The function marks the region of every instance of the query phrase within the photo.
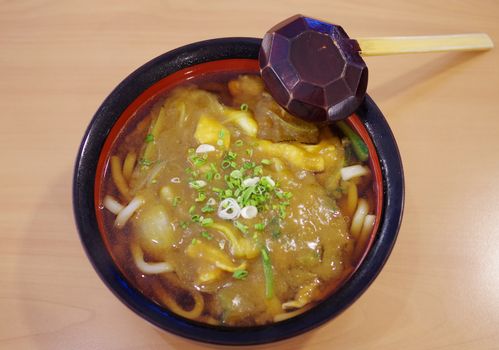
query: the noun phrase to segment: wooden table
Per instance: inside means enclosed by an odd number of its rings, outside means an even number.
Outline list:
[[[199,349],[207,347],[158,330],[124,307],[100,281],[83,252],[73,220],[71,198],[73,164],[82,135],[98,105],[127,74],[150,59],[177,46],[204,39],[229,36],[260,36],[276,22],[298,12],[342,24],[352,36],[438,34],[485,31],[499,45],[499,2],[492,0],[458,0],[276,1],[104,1],[84,0],[80,1],[1,1],[0,6],[0,183],[0,349]],[[354,305],[326,325],[307,334],[272,345],[278,349],[499,349],[499,48],[483,53],[449,53],[366,58],[370,71],[369,93],[383,110],[398,141],[405,168],[406,184],[405,216],[394,251],[378,279]]]

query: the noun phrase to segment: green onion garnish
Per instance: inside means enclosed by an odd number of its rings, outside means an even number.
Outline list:
[[[213,237],[210,233],[206,231],[202,231],[201,234],[201,236],[207,239],[208,240],[212,240],[213,238]]]
[[[240,269],[239,270],[235,270],[233,274],[233,277],[236,279],[245,280],[248,275],[248,271]]]
[[[266,247],[265,247],[261,249],[262,261],[265,279],[265,294],[267,299],[271,299],[272,298],[274,293],[273,278],[273,274],[271,262],[270,258],[269,253]]]
[[[206,194],[204,192],[200,192],[199,191],[198,196],[195,200],[197,202],[201,202],[205,200],[206,198]]]
[[[239,179],[242,178],[243,175],[241,171],[239,170],[234,170],[230,173],[230,177],[235,179]]]
[[[173,207],[176,207],[181,200],[181,198],[179,197],[174,197],[172,203]]]
[[[192,205],[189,209],[188,211],[190,215],[194,214],[195,210],[196,210],[196,206],[194,205]]]
[[[248,232],[248,226],[247,226],[243,224],[238,221],[235,221],[233,222],[235,227],[239,229],[242,233],[247,234]]]
[[[207,204],[208,205],[205,205],[202,209],[201,207],[201,211],[204,213],[208,213],[216,211],[214,210],[216,209],[212,206]]]
[[[259,231],[263,231],[264,230],[266,225],[263,223],[258,223],[254,225],[254,228]]]
[[[144,167],[148,167],[154,163],[150,160],[148,159],[142,158],[139,160],[139,164]]]
[[[202,227],[203,226],[208,226],[212,224],[213,224],[214,220],[211,218],[205,218],[201,220]]]

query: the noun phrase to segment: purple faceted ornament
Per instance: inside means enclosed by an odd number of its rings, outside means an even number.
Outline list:
[[[328,123],[348,117],[358,108],[364,98],[367,86],[368,70],[366,65],[359,53],[360,49],[356,40],[350,39],[342,27],[300,15],[296,15],[278,24],[269,30],[263,38],[259,59],[261,74],[267,88],[278,103],[292,114],[307,121],[321,123]]]

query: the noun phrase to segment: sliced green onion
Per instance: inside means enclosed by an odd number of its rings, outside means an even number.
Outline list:
[[[204,192],[200,192],[199,191],[198,196],[195,200],[197,202],[201,202],[205,200],[206,198],[206,194]]]
[[[230,160],[225,159],[225,160],[222,161],[221,165],[222,169],[228,169],[231,165],[231,164]]]
[[[248,104],[244,103],[242,105],[241,103],[240,110],[243,111],[248,111],[249,107]]]
[[[263,170],[262,166],[256,166],[253,168],[254,174],[254,176],[259,176],[263,174]]]
[[[233,274],[233,277],[236,279],[245,280],[248,275],[248,271],[240,269],[236,270],[235,270]]]
[[[369,155],[368,147],[367,146],[358,134],[355,133],[351,127],[347,125],[344,121],[338,121],[336,124],[338,127],[348,138],[351,141],[353,150],[357,157],[361,161],[365,161],[368,159]]]
[[[197,156],[192,158],[192,161],[195,166],[199,167],[205,164],[206,162],[206,158],[203,157],[199,157]]]
[[[201,211],[204,213],[208,213],[216,211],[215,210],[215,208],[211,205],[207,205],[209,204],[205,205],[202,209],[201,207]]]
[[[201,236],[207,239],[208,240],[212,240],[213,238],[213,237],[210,233],[206,231],[202,231],[201,234]]]
[[[201,220],[202,227],[203,226],[208,226],[214,223],[214,220],[211,218],[205,218]]]
[[[218,194],[222,193],[224,190],[220,188],[216,187],[212,187],[212,191]]]
[[[243,168],[247,170],[254,168],[256,165],[257,164],[253,162],[249,162],[247,161],[243,163]]]
[[[172,203],[173,207],[176,207],[181,200],[181,198],[179,197],[174,197]]]
[[[273,297],[274,293],[274,286],[272,266],[270,258],[269,253],[266,247],[265,247],[261,249],[261,251],[262,261],[264,273],[265,281],[265,295],[267,299],[271,299]]]
[[[239,170],[234,170],[230,173],[230,177],[235,178],[233,179],[238,179],[242,178],[243,175],[241,171]]]
[[[194,214],[195,210],[196,210],[196,206],[194,205],[193,205],[189,208],[188,212],[190,215]]]
[[[259,231],[263,231],[264,230],[266,225],[263,223],[258,223],[254,225],[254,228]]]
[[[153,134],[147,134],[145,140],[146,143],[149,143],[154,142],[155,139]]]
[[[139,164],[144,167],[148,167],[154,163],[150,160],[148,159],[142,158],[139,160]]]
[[[234,226],[239,229],[242,233],[247,234],[248,232],[248,226],[243,224],[238,221],[234,221]]]

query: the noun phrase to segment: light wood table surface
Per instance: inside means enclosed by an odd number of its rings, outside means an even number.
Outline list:
[[[71,191],[73,166],[80,140],[91,117],[108,93],[130,72],[157,55],[184,44],[210,38],[233,36],[260,36],[275,23],[298,12],[342,24],[351,37],[487,32],[499,46],[499,1],[493,0],[259,1],[116,1],[0,1],[0,349],[98,349],[115,350],[216,348],[164,333],[139,318],[118,301],[99,279],[85,256],[73,221]],[[499,47],[486,53],[450,53],[365,58],[370,69],[369,92],[388,119],[400,147],[406,175],[406,202],[404,219],[394,251],[378,279],[354,305],[326,325],[301,336],[271,346],[276,349],[499,349]]]

